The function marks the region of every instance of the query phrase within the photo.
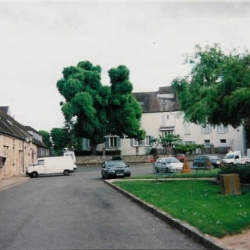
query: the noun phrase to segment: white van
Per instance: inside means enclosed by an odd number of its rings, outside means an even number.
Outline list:
[[[78,169],[77,168],[76,162],[76,158],[74,152],[75,151],[66,151],[65,153],[64,151],[64,156],[70,156],[72,159],[74,163],[74,170]]]
[[[58,157],[50,157],[38,158],[34,164],[27,169],[27,175],[28,175],[32,178],[36,177],[40,175],[60,174],[67,175],[74,172],[74,164],[71,157],[67,157],[62,156]]]

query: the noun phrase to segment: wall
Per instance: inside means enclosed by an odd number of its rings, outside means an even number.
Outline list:
[[[202,131],[201,125],[197,125],[193,123],[189,123],[189,131],[187,132],[185,128],[183,117],[180,112],[176,111],[177,112],[166,112],[144,113],[142,115],[141,122],[141,126],[146,132],[148,136],[152,136],[157,139],[161,133],[161,129],[168,128],[172,128],[175,134],[179,134],[183,141],[189,142],[193,142],[204,145],[205,140],[209,140],[211,145],[212,143],[216,148],[221,147],[230,147],[235,150],[240,150],[242,153],[242,155],[246,155],[244,135],[243,127],[242,126],[236,129],[228,125],[228,129],[227,133],[219,132],[218,127],[212,128],[211,133],[204,134]],[[131,145],[130,139],[121,139],[121,148],[118,148],[122,151],[122,155],[136,155],[136,147],[132,146]],[[149,147],[139,146],[139,155],[145,155],[147,150],[149,150],[153,147]],[[105,144],[98,144],[97,150],[101,151]],[[226,140],[226,143],[221,143],[221,140]],[[157,148],[162,148],[160,144]]]
[[[76,164],[79,165],[101,165],[106,160],[110,160],[111,158],[111,156],[77,156],[76,159]],[[123,155],[122,158],[128,165],[132,163],[153,163],[153,156],[151,155],[137,155],[139,156],[131,155]],[[193,161],[193,159],[198,155],[188,155],[188,159],[189,161]],[[220,154],[215,154],[222,158],[225,154],[219,155]],[[157,157],[165,157],[164,155],[160,155]]]

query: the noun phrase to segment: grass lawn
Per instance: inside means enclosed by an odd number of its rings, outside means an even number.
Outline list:
[[[150,181],[122,181],[116,180],[114,184],[127,191],[171,215],[175,218],[185,221],[189,224],[199,229],[202,233],[211,235],[220,238],[226,235],[240,233],[243,229],[250,228],[250,189],[241,187],[242,195],[234,196],[229,196],[221,195],[221,187],[214,183],[208,180],[198,180],[169,180],[162,182]]]

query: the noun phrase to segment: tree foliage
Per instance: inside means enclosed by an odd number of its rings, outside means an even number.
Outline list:
[[[94,66],[88,61],[78,62],[76,67],[73,66],[63,69],[63,78],[57,82],[57,87],[59,91],[65,98],[66,102],[62,104],[62,109],[66,122],[68,122],[75,117],[76,121],[74,125],[74,129],[77,136],[87,138],[90,140],[92,150],[95,151],[97,144],[104,142],[104,136],[107,135],[107,118],[106,109],[110,95],[110,89],[106,86],[102,86],[101,81],[101,75],[100,77],[101,70],[100,66]]]
[[[52,146],[52,144],[50,138],[50,133],[46,131],[42,130],[38,131],[41,136],[42,136],[42,140],[45,145],[49,148],[53,147]]]
[[[58,155],[58,156],[62,155],[70,140],[70,135],[67,130],[68,129],[62,128],[53,128],[50,133],[52,142],[53,142],[53,149],[52,154],[54,155]]]
[[[145,136],[145,131],[141,130],[139,121],[142,112],[140,106],[133,97],[131,92],[133,88],[131,83],[129,81],[129,70],[124,66],[120,66],[109,71],[109,75],[111,80],[111,87],[101,85],[101,66],[95,66],[88,61],[78,62],[77,66],[73,66],[63,69],[63,78],[57,82],[57,87],[59,92],[65,98],[65,102],[60,104],[63,106],[61,108],[67,123],[74,119],[75,121],[73,128],[77,136],[78,137],[89,138],[92,154],[95,154],[97,144],[103,143],[105,140],[105,136],[110,134],[119,136],[123,138],[125,134],[129,138],[143,139]]]
[[[140,105],[133,96],[132,93],[133,87],[129,80],[129,70],[124,66],[122,65],[118,67],[110,69],[108,73],[110,77],[111,83],[111,96],[109,104],[108,113],[108,129],[111,134],[119,136],[123,138],[125,136],[129,138],[134,138],[139,141],[143,140],[145,138],[146,132],[140,128],[140,121],[142,110]]]
[[[156,148],[159,144],[163,147],[164,155],[167,148],[168,153],[171,155],[172,153],[172,149],[174,146],[182,141],[180,135],[178,134],[168,134],[164,136],[163,135],[159,135],[158,138],[151,138],[151,143],[155,144],[155,146]]]
[[[211,47],[207,46],[203,51],[200,46],[196,46],[196,51],[193,56],[187,59],[186,63],[189,63],[192,67],[190,74],[183,78],[177,78],[173,80],[172,85],[173,89],[178,93],[178,98],[181,105],[181,109],[184,113],[184,120],[198,124],[204,124],[208,123],[214,125],[214,126],[222,124],[225,126],[231,125],[235,128],[241,125],[244,121],[250,117],[250,109],[248,108],[250,104],[250,55],[246,52],[240,55],[235,49],[227,53],[223,53],[223,52],[219,45],[216,44]]]

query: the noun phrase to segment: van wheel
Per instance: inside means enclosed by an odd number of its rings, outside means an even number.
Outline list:
[[[38,175],[38,173],[36,172],[32,172],[30,176],[32,178],[36,178]]]
[[[63,174],[66,176],[68,176],[70,174],[69,170],[64,170]]]

